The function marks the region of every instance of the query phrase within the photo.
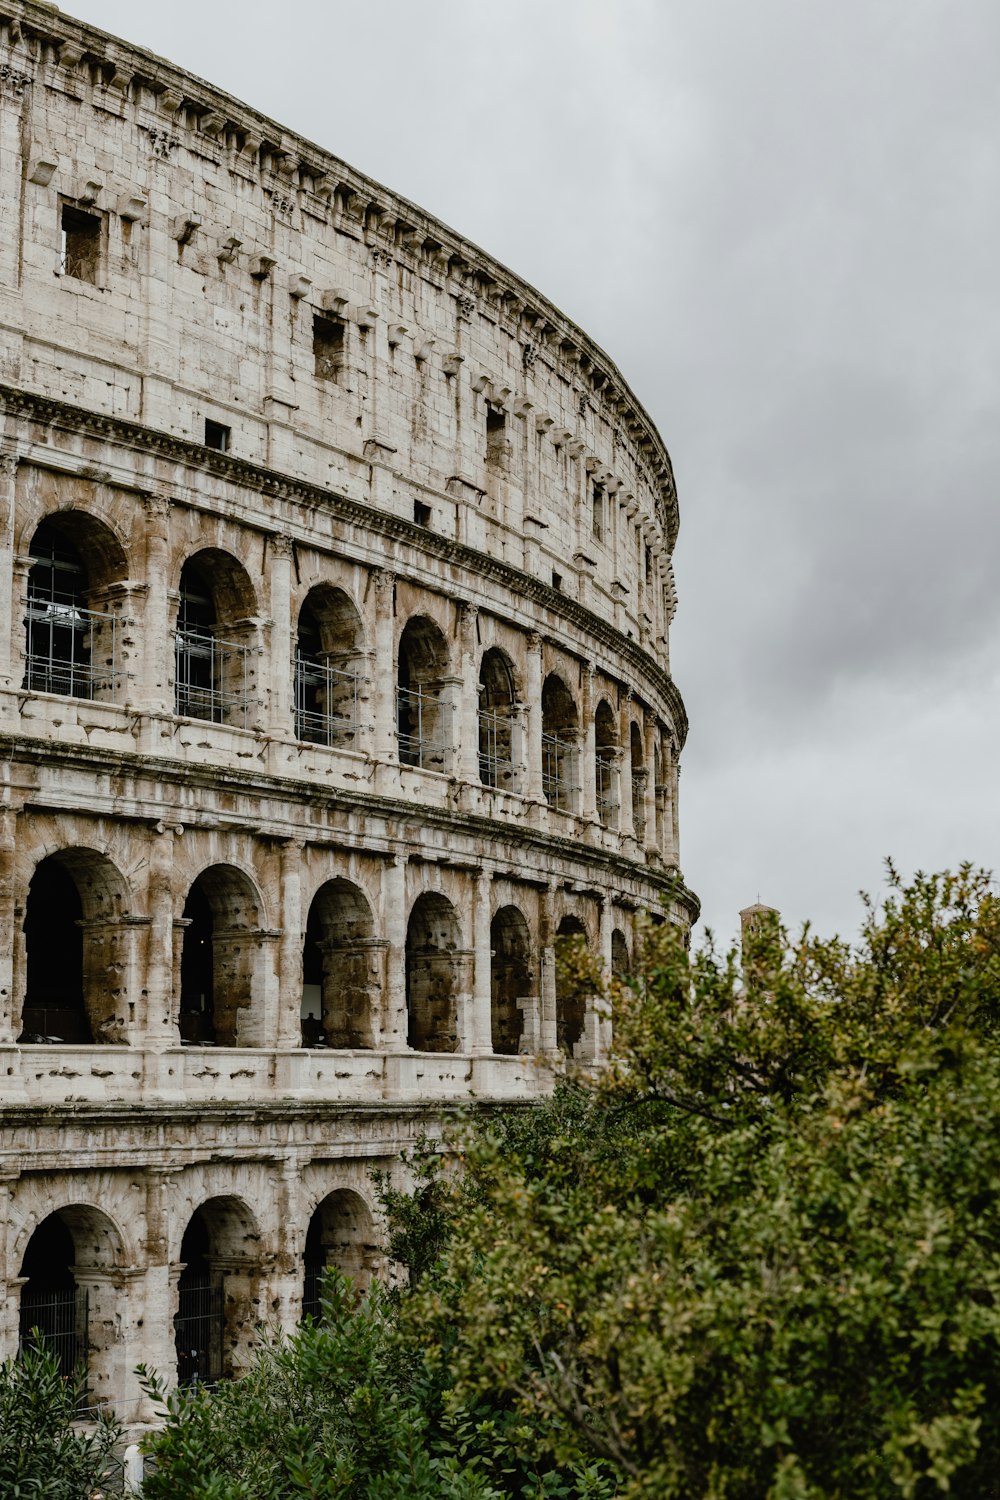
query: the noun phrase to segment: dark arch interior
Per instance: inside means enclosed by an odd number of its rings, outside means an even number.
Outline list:
[[[25,1252],[20,1273],[26,1279],[20,1293],[19,1338],[22,1347],[44,1345],[55,1355],[64,1376],[68,1376],[87,1357],[87,1295],[77,1287],[73,1272],[76,1256],[73,1235],[58,1212],[54,1212],[41,1222],[32,1235]]]
[[[573,956],[586,940],[586,930],[580,919],[568,914],[558,924],[556,939],[556,1014],[557,1046],[570,1057],[583,1035],[586,1009],[586,994],[584,985],[573,975]]]
[[[419,616],[407,621],[399,642],[397,677],[397,726],[399,759],[402,764],[438,771],[444,770],[447,748],[444,706],[441,701],[442,679],[447,670],[448,652],[444,636],[435,624],[425,617]]]
[[[506,790],[513,789],[514,774],[512,737],[515,694],[513,676],[507,658],[498,648],[492,648],[483,655],[480,672],[479,701],[479,766],[480,778],[484,785]]]
[[[454,1052],[458,1046],[457,1025],[458,961],[459,929],[454,909],[446,897],[436,893],[426,893],[415,902],[409,918],[406,943],[406,986],[408,1021],[408,1043],[413,1049],[431,1052]]]
[[[517,1001],[526,999],[533,990],[530,959],[530,938],[527,923],[517,907],[507,906],[496,913],[491,924],[491,1036],[493,1052],[500,1055],[512,1055],[518,1053],[524,1026],[524,1013]]]
[[[90,1044],[93,1039],[84,999],[84,966],[81,897],[75,881],[57,858],[50,856],[39,863],[29,885],[24,924],[27,972],[20,1042],[62,1041],[74,1044]]]
[[[597,808],[601,823],[608,824],[614,820],[616,812],[615,802],[614,759],[617,743],[614,713],[606,700],[600,700],[595,716],[595,773]]]
[[[303,1316],[320,1317],[323,1274],[330,1268],[335,1268],[353,1281],[359,1295],[367,1291],[373,1275],[377,1253],[375,1230],[370,1211],[360,1195],[349,1189],[338,1189],[328,1194],[315,1209],[308,1226],[304,1253]]]
[[[252,636],[251,620],[257,604],[244,568],[224,550],[208,548],[186,560],[181,571],[176,631],[175,690],[176,710],[179,715],[239,726],[245,726],[253,679],[252,661],[248,649]]]
[[[575,702],[564,682],[557,674],[551,673],[545,679],[542,692],[542,775],[543,795],[550,806],[565,811],[572,810],[576,796],[575,769],[576,736],[578,719]]]
[[[354,743],[359,716],[361,622],[356,609],[344,590],[320,586],[311,590],[300,610],[297,629],[295,673],[295,730],[297,738],[311,743],[347,747]]]
[[[260,1039],[251,1031],[257,945],[253,937],[261,919],[256,897],[245,875],[233,866],[217,865],[204,870],[191,885],[182,914],[187,924],[183,932],[180,969],[179,1027],[182,1043],[228,1046],[257,1045]]]
[[[190,890],[181,916],[190,924],[183,933],[180,977],[181,981],[179,1024],[182,1042],[202,1044],[215,1042],[214,1010],[213,913],[203,885],[199,879]]]
[[[225,1324],[223,1276],[212,1267],[213,1247],[208,1218],[203,1209],[198,1207],[193,1214],[183,1234],[180,1257],[182,1264],[179,1281],[178,1313],[175,1318],[175,1340],[178,1368],[178,1380],[181,1385],[216,1382],[223,1376],[223,1353]]]
[[[302,1042],[304,1046],[326,1045],[337,1048],[372,1048],[377,1041],[381,987],[378,948],[373,939],[373,919],[368,902],[360,890],[346,879],[337,878],[323,884],[311,903],[307,923],[303,960]]]

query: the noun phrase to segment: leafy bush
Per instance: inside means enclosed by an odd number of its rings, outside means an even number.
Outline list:
[[[19,1357],[0,1364],[0,1495],[6,1500],[82,1500],[94,1491],[101,1491],[112,1471],[111,1452],[121,1433],[115,1421],[101,1417],[92,1429],[85,1431],[73,1426],[83,1393],[84,1376],[66,1380],[54,1355],[43,1349],[26,1349]]]

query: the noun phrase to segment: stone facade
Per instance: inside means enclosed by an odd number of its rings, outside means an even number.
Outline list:
[[[0,1354],[12,1353],[32,1320],[87,1356],[92,1394],[135,1422],[148,1416],[133,1370],[139,1360],[186,1379],[238,1370],[257,1320],[293,1324],[320,1266],[333,1259],[363,1280],[379,1268],[377,1215],[368,1175],[469,1100],[529,1100],[547,1086],[546,1054],[600,1062],[609,1022],[558,992],[554,954],[559,933],[581,933],[607,968],[627,963],[637,913],[661,908],[686,923],[697,905],[678,880],[677,776],[687,719],[667,667],[677,506],[669,458],[648,417],[605,354],[528,285],[418,208],[194,77],[43,5],[0,0],[0,1207]]]

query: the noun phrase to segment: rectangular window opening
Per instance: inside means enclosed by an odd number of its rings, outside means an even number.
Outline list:
[[[316,314],[313,320],[313,347],[315,366],[315,374],[317,378],[336,382],[344,366],[345,340],[345,326],[343,322]]]
[[[562,575],[555,571],[552,571],[552,588],[557,591],[561,591],[563,582]]]
[[[604,533],[604,490],[602,484],[594,483],[592,494],[592,535],[594,540],[602,542]]]
[[[207,418],[205,424],[205,446],[224,453],[230,450],[231,431],[230,427]]]
[[[431,506],[415,498],[414,503],[414,523],[422,527],[429,528],[431,524],[432,513]]]
[[[103,226],[101,215],[78,208],[71,204],[63,203],[61,208],[60,227],[60,274],[95,285],[99,283]]]
[[[507,451],[506,430],[506,413],[488,404],[486,415],[486,428],[487,436],[486,459],[488,464],[500,466],[504,463]]]

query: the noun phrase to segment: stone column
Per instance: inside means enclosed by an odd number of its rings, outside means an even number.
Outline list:
[[[635,837],[632,802],[631,717],[632,696],[630,691],[626,691],[622,696],[620,704],[619,733],[621,752],[619,779],[619,829],[623,837]]]
[[[268,539],[270,582],[269,606],[271,619],[270,641],[269,703],[267,717],[268,731],[273,737],[292,738],[294,720],[292,669],[291,574],[292,545],[289,536],[271,535]]]
[[[670,834],[671,844],[669,862],[680,868],[678,801],[679,803],[679,781],[681,769],[677,755],[673,754],[671,758],[670,789]]]
[[[276,1044],[280,1048],[296,1048],[301,1046],[301,1012],[303,957],[303,923],[301,893],[301,871],[304,845],[301,841],[292,839],[282,844],[280,852],[280,871],[282,914],[282,931],[279,950],[279,991]]]
[[[15,904],[16,892],[16,840],[17,814],[12,808],[6,807],[0,813],[0,1047],[14,1043],[19,1029],[15,1031],[15,1009],[20,1012],[21,1006],[15,1006],[14,983]]]
[[[138,626],[142,634],[141,682],[136,683],[133,696],[136,705],[152,713],[169,715],[173,713],[174,703],[170,685],[174,674],[174,643],[169,627],[169,572],[170,562],[169,529],[170,501],[162,495],[146,494],[143,498],[145,514],[145,604]]]
[[[540,902],[540,1047],[542,1052],[548,1054],[556,1053],[557,1045],[555,931],[554,907],[555,886],[549,886],[541,893]]]
[[[396,682],[395,647],[395,574],[379,569],[374,571],[375,593],[375,658],[373,691],[374,705],[374,738],[373,753],[376,760],[396,761],[398,757],[395,698]]]
[[[10,622],[8,638],[9,648],[9,684],[15,690],[21,686],[25,679],[27,664],[27,644],[24,624],[27,612],[28,578],[31,567],[31,558],[26,555],[14,555],[12,564]]]
[[[16,1355],[18,1343],[19,1294],[21,1282],[18,1275],[19,1267],[8,1262],[10,1236],[11,1206],[14,1188],[18,1179],[15,1173],[0,1175],[0,1362]]]
[[[0,687],[17,687],[22,678],[14,672],[12,632],[20,627],[14,616],[14,551],[15,491],[18,454],[7,446],[0,448]]]
[[[601,902],[599,912],[599,934],[600,960],[603,978],[606,984],[610,981],[612,973],[612,938],[614,922],[614,915],[611,901],[605,897]],[[594,1061],[599,1062],[605,1061],[609,1052],[611,1041],[611,1015],[609,1002],[603,1000],[595,1017],[594,1042]]]
[[[581,680],[581,732],[579,741],[583,758],[582,775],[580,779],[582,790],[582,816],[589,822],[597,821],[596,780],[596,743],[595,720],[593,705],[594,665],[588,662],[584,664]]]
[[[393,1051],[404,1050],[407,1045],[407,1024],[405,962],[405,951],[407,920],[405,875],[406,871],[405,856],[397,854],[385,865],[383,876],[383,907],[384,935],[388,942],[385,969],[385,993],[383,1006],[382,1045],[384,1049]]]
[[[174,997],[174,915],[173,864],[175,831],[160,823],[152,830],[148,884],[148,906],[150,918],[148,933],[145,985],[146,994],[145,1037],[147,1045],[160,1049],[179,1045],[179,994]]]
[[[477,606],[463,602],[459,607],[460,672],[459,685],[460,698],[455,719],[457,738],[456,772],[461,781],[479,783],[478,673],[476,669],[478,612]]]
[[[524,794],[527,799],[537,802],[542,801],[542,752],[541,748],[542,726],[542,640],[538,633],[530,632],[527,639],[525,757],[526,772]]]
[[[467,1041],[468,1049],[474,1053],[492,1053],[491,1009],[492,987],[491,914],[492,876],[485,868],[477,874],[473,913],[473,931],[474,965],[472,1023]]]
[[[656,744],[658,731],[655,719],[650,715],[646,715],[644,723],[644,732],[647,775],[645,785],[645,833],[644,842],[647,852],[654,852],[658,850],[656,807]]]

